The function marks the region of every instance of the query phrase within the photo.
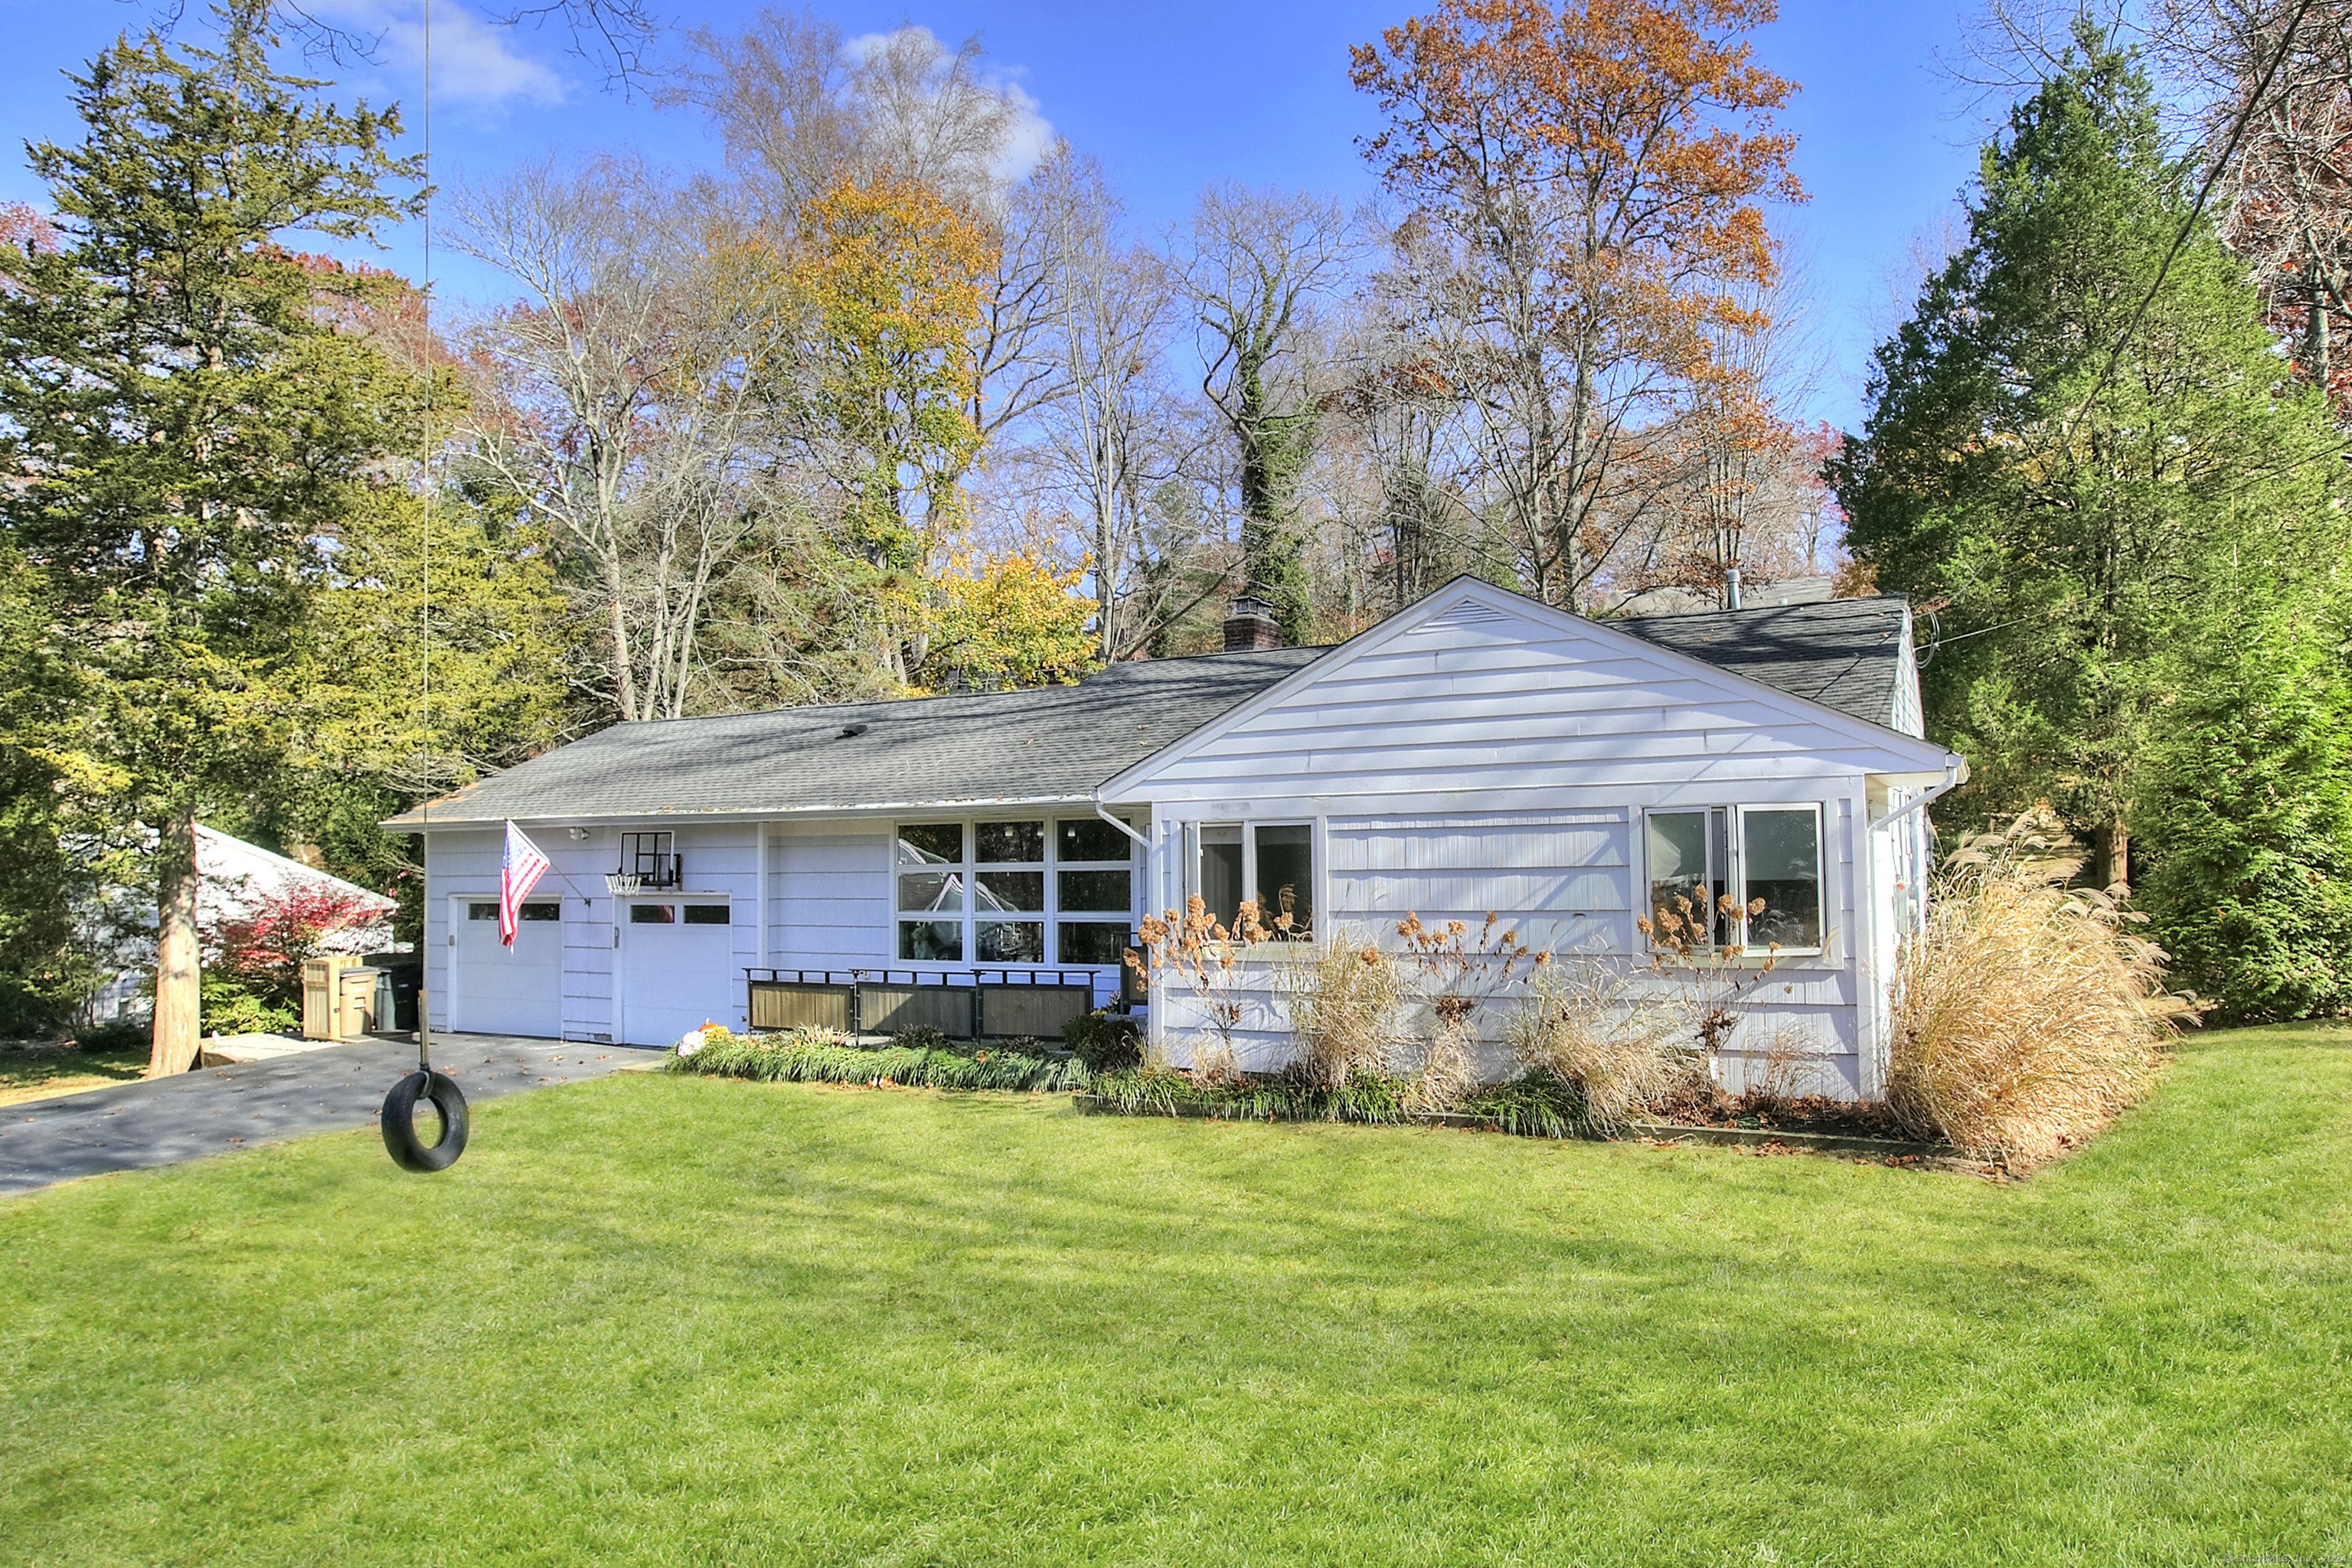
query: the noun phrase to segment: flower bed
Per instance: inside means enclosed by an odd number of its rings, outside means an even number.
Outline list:
[[[808,1030],[747,1037],[713,1026],[702,1030],[698,1047],[672,1054],[669,1071],[761,1080],[1046,1092],[1084,1090],[1094,1077],[1080,1062],[1014,1048],[981,1048],[963,1052],[938,1043],[864,1047],[824,1031]]]

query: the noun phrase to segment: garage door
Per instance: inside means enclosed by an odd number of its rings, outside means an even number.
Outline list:
[[[455,968],[451,1021],[457,1030],[545,1037],[561,1036],[564,931],[559,900],[530,901],[521,906],[516,941],[510,949],[500,943],[496,900],[460,900],[452,908]]]
[[[642,899],[625,900],[625,918],[619,927],[624,1043],[665,1045],[706,1022],[731,1023],[741,1012],[740,974],[734,953],[730,903],[708,899],[658,900]]]

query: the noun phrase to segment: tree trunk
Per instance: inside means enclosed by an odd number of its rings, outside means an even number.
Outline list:
[[[176,811],[163,829],[158,848],[159,902],[156,949],[157,966],[149,1078],[185,1072],[195,1059],[199,1041],[201,960],[197,919],[198,895],[201,880],[195,863],[194,811],[192,806]]]
[[[2115,891],[2120,896],[2127,896],[2129,890],[2131,835],[2127,824],[2119,820],[2094,831],[2094,871],[2098,887]]]

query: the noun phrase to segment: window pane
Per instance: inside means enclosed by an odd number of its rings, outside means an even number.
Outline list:
[[[561,902],[530,902],[519,906],[519,920],[525,921],[555,921],[561,919]]]
[[[1706,879],[1707,820],[1705,812],[1654,812],[1647,816],[1647,851],[1650,882],[1649,912],[1662,940],[1675,935],[1674,922],[1687,917],[1704,923],[1704,906],[1707,903]]]
[[[975,860],[984,863],[1039,863],[1045,860],[1045,837],[1043,821],[981,824],[975,826]]]
[[[1298,937],[1310,931],[1312,921],[1311,826],[1303,824],[1259,826],[1255,831],[1260,921],[1278,936]]]
[[[1038,871],[1008,872],[989,870],[976,874],[975,910],[982,911],[1015,912],[1039,912],[1044,910],[1045,873]]]
[[[962,923],[957,921],[900,921],[899,926],[898,957],[902,960],[961,962],[962,958]]]
[[[919,825],[900,825],[898,830],[897,859],[900,865],[957,864],[962,860],[962,826],[959,824],[923,824]]]
[[[1236,918],[1242,895],[1243,866],[1241,831],[1238,826],[1205,826],[1199,829],[1199,862],[1196,891],[1204,902],[1209,916],[1229,930]]]
[[[1117,965],[1129,943],[1129,928],[1127,922],[1074,921],[1059,924],[1057,963],[1074,965]]]
[[[981,921],[976,924],[977,963],[1042,963],[1044,959],[1044,927],[1040,921]]]
[[[724,904],[690,904],[684,907],[683,923],[725,926],[730,923],[730,906]]]
[[[1748,946],[1755,949],[1775,944],[1783,948],[1819,947],[1822,942],[1821,859],[1816,812],[1811,809],[1749,809],[1741,812],[1745,852],[1746,896],[1750,902],[1761,899],[1767,907],[1748,920]]]
[[[494,902],[473,902],[468,904],[468,920],[473,921],[487,921],[498,919],[499,906]]]
[[[962,908],[963,876],[960,873],[901,873],[898,878],[898,906],[902,910],[926,912],[960,911]]]
[[[1087,910],[1128,910],[1130,907],[1131,877],[1129,871],[1063,871],[1057,874],[1058,908],[1064,911]]]
[[[1063,861],[1124,861],[1130,858],[1133,841],[1117,828],[1099,818],[1063,819],[1057,822],[1056,857]]]
[[[676,923],[676,906],[665,904],[633,903],[630,907],[630,923],[646,923],[660,924]]]

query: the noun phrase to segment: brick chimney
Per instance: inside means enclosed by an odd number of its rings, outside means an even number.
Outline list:
[[[1278,649],[1283,646],[1279,628],[1265,602],[1250,595],[1243,595],[1231,601],[1228,616],[1223,623],[1223,647],[1226,652]]]

